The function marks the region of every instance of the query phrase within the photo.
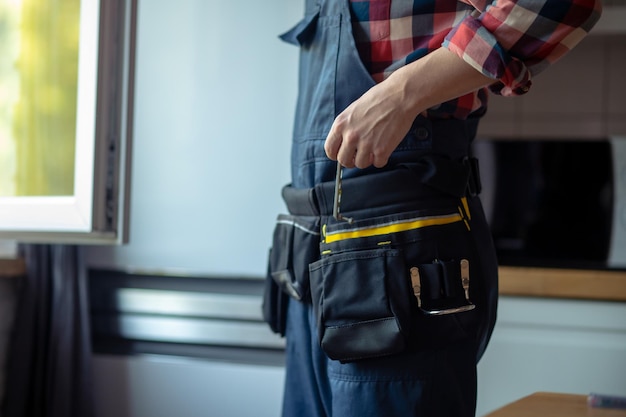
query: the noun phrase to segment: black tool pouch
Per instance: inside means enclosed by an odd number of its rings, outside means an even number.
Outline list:
[[[286,318],[288,302],[288,297],[270,275],[268,264],[268,273],[265,282],[262,306],[262,312],[263,318],[273,332],[284,336],[286,332]],[[269,257],[271,260],[272,254],[272,250],[271,249]]]
[[[346,361],[393,354],[404,351],[407,345],[406,334],[410,333],[411,319],[411,301],[409,296],[395,296],[395,294],[408,294],[410,290],[407,280],[401,278],[406,269],[400,251],[388,249],[371,249],[359,251],[342,253],[326,257],[310,266],[313,306],[317,319],[319,340],[322,348],[331,359]]]
[[[310,301],[309,264],[319,258],[320,220],[318,216],[297,216],[282,214],[277,217],[272,246],[270,252],[263,305],[264,318],[274,332],[284,335],[284,325],[286,318],[287,296],[299,301]]]
[[[311,293],[313,306],[317,319],[319,340],[322,348],[330,358],[345,362],[400,353],[409,349],[430,348],[467,337],[466,328],[475,321],[475,316],[471,311],[474,307],[469,300],[469,278],[466,273],[468,266],[475,258],[467,221],[456,206],[424,211],[417,211],[356,221],[351,224],[344,222],[331,222],[326,226],[324,240],[321,246],[321,259],[310,265]]]

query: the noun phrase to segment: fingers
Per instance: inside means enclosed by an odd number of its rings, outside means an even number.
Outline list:
[[[325,152],[329,159],[333,160],[337,160],[338,152],[340,148],[342,140],[341,135],[336,134],[334,126],[333,126],[327,137],[325,142],[324,147]]]
[[[342,137],[341,144],[337,154],[337,159],[343,166],[348,168],[352,168],[356,166],[357,152],[356,144]]]
[[[362,169],[366,168],[372,165],[374,160],[374,155],[370,152],[357,152],[354,159],[354,166],[355,166]]]
[[[347,168],[359,167],[363,167],[366,162],[368,167],[371,164],[368,156],[368,161],[363,161],[363,152],[359,152],[357,147],[358,141],[351,137],[341,135],[335,130],[331,129],[325,143],[325,150],[327,155],[330,159],[339,161],[341,165]]]
[[[324,147],[326,154],[330,159],[339,161],[341,165],[347,168],[358,168],[363,169],[373,165],[379,168],[383,167],[387,164],[388,158],[384,151],[377,153],[372,151],[360,137],[352,133],[348,133],[341,135],[334,125],[325,142]]]
[[[357,136],[349,130],[345,128],[345,123],[341,114],[334,122],[324,144],[324,148],[327,156],[332,160],[338,160],[342,166],[349,168],[358,167],[366,167],[372,164],[372,159],[368,152],[365,157],[362,147],[362,143]]]
[[[371,164],[373,165],[377,168],[383,168],[388,162],[388,156],[380,155],[376,156],[376,155],[372,153],[371,160],[372,158]]]

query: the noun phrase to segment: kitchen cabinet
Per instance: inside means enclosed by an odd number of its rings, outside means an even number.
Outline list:
[[[96,417],[201,417],[208,416],[231,417],[274,417],[280,415],[284,374],[284,367],[278,366],[232,363],[193,358],[157,355],[118,356],[110,355],[96,355],[94,358]]]
[[[538,391],[563,392],[586,395],[591,391],[622,396],[626,390],[626,303],[615,302],[529,297],[505,296],[500,300],[498,321],[490,344],[478,367],[478,397],[477,416],[481,416],[517,399]],[[169,355],[123,355],[95,354],[94,361],[95,391],[99,417],[157,417],[175,414],[182,417],[206,415],[235,416],[274,416],[279,414],[284,378],[284,368],[279,361],[272,363],[211,360],[207,358],[180,357]]]
[[[586,395],[592,392],[617,395],[623,395],[626,391],[626,303],[582,300],[502,296],[499,305],[499,318],[490,344],[478,367],[479,388],[478,397],[478,417],[515,400],[538,391],[563,392]]]

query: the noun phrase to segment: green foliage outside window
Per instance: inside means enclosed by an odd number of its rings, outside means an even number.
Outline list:
[[[10,114],[10,129],[0,130],[11,133],[14,144],[14,196],[55,196],[72,195],[74,191],[74,165],[77,99],[80,0],[0,0],[0,28],[9,25],[1,25],[3,21],[9,22],[9,13],[19,13],[19,25],[13,25],[18,34],[0,29],[0,44],[5,45],[9,42],[17,42],[19,51],[12,64],[12,72],[7,71],[6,65],[0,68],[0,89],[17,87],[16,102],[7,110]],[[0,123],[7,123],[7,117],[0,118]]]

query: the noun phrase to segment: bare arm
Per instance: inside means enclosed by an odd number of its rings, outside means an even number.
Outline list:
[[[389,157],[407,133],[417,115],[431,107],[455,98],[490,84],[496,81],[483,75],[455,54],[444,48],[440,48],[430,54],[395,71],[389,78],[373,87],[341,113],[335,120],[325,142],[325,150],[328,157],[333,160],[339,160],[343,166],[365,168],[371,165],[378,167],[386,165]]]

